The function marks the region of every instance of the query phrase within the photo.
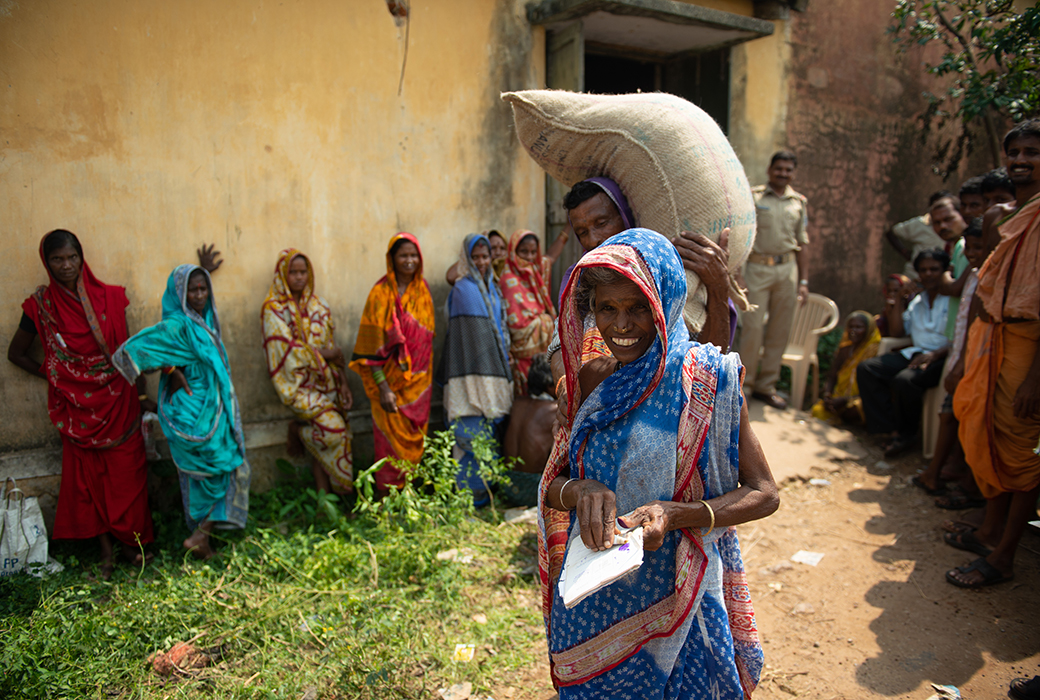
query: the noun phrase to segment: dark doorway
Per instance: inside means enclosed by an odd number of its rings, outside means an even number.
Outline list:
[[[620,94],[638,92],[665,91],[682,97],[699,106],[715,119],[724,132],[728,134],[730,66],[730,50],[726,48],[660,61],[587,51],[585,55],[585,92],[600,94]]]

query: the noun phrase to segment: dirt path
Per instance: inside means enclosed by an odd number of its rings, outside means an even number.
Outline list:
[[[957,686],[966,700],[1006,698],[1009,680],[1040,673],[1040,537],[1027,533],[1019,550],[1015,581],[979,591],[966,591],[947,584],[943,573],[976,557],[943,544],[939,524],[945,519],[963,514],[935,509],[931,498],[908,483],[921,461],[920,454],[891,462],[891,468],[877,468],[881,453],[860,443],[857,435],[839,430],[845,448],[855,459],[835,457],[832,431],[816,450],[811,437],[821,432],[810,430],[763,430],[763,444],[776,472],[786,474],[779,511],[769,518],[739,529],[767,664],[755,700],[928,699],[933,693],[931,682]],[[499,700],[548,699],[556,697],[547,682],[547,664],[541,663],[525,672],[525,682],[495,695]],[[790,561],[790,557],[800,550],[824,554],[817,567]],[[790,467],[791,455],[808,449],[817,457]],[[827,485],[810,485],[809,477],[827,480]],[[797,425],[798,415],[783,419]]]

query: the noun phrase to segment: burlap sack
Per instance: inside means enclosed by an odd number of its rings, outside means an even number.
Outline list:
[[[744,169],[717,123],[700,108],[677,96],[661,93],[603,96],[552,90],[531,90],[503,93],[501,97],[512,105],[517,134],[524,148],[545,171],[568,187],[588,177],[607,176],[618,183],[631,204],[638,226],[655,230],[672,239],[682,231],[702,233],[717,243],[723,229],[729,227],[729,267],[731,274],[741,267],[753,245],[755,232],[755,205]],[[696,332],[704,325],[706,291],[695,274],[688,273],[689,296],[684,313],[687,324]],[[744,296],[731,282],[731,290],[741,306]]]

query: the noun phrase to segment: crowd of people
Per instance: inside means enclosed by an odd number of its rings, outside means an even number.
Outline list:
[[[454,432],[459,488],[471,490],[476,507],[490,500],[473,445],[483,435],[515,462],[502,495],[517,504],[539,506],[539,563],[553,678],[562,698],[597,697],[651,685],[660,697],[686,697],[715,687],[722,697],[742,697],[757,683],[762,657],[734,525],[766,516],[778,506],[777,488],[749,422],[745,393],[779,409],[787,405],[776,390],[779,362],[795,310],[808,297],[807,200],[790,187],[797,167],[796,155],[781,150],[770,160],[768,185],[754,189],[759,231],[742,277],[752,307],[744,312],[739,353],[729,353],[738,327],[727,257],[727,231],[717,241],[685,232],[672,240],[639,227],[620,183],[598,176],[577,183],[563,199],[569,224],[544,253],[538,235],[526,230],[466,235],[445,279],[451,287],[441,328],[446,330],[440,362],[433,367],[437,317],[417,237],[403,232],[389,238],[383,275],[368,294],[350,359],[336,341],[333,309],[317,292],[314,268],[304,251],[281,251],[261,314],[264,351],[273,388],[292,414],[287,437],[289,452],[309,454],[317,488],[342,494],[354,488],[348,368],[359,375],[371,407],[378,496],[402,485],[424,452],[434,382],[443,387],[446,421]],[[912,267],[886,279],[882,313],[851,312],[814,415],[827,421],[863,423],[893,457],[916,444],[925,390],[942,384],[947,391],[934,460],[914,481],[951,508],[985,502],[985,520],[976,530],[949,522],[946,543],[981,557],[946,574],[951,584],[974,588],[1011,579],[1015,548],[1040,494],[1040,354],[1040,120],[1017,125],[1003,141],[1007,167],[965,182],[958,194],[936,192],[924,216],[893,226],[886,236]],[[117,552],[141,566],[152,534],[140,413],[156,410],[178,472],[189,535],[183,546],[202,559],[213,555],[212,530],[245,526],[251,469],[211,275],[221,266],[212,247],[199,249],[199,264],[174,268],[162,299],[162,322],[128,335],[125,290],[94,278],[75,234],[59,229],[44,236],[39,251],[50,281],[23,303],[23,317],[8,351],[11,362],[48,381],[48,410],[64,446],[55,538],[101,538],[103,575],[111,575]],[[621,527],[642,526],[646,558],[642,568],[568,609],[555,586],[567,551],[578,538],[591,550],[609,549]],[[682,321],[689,273],[707,287],[707,317],[700,329]],[[586,254],[563,273],[559,297],[551,295],[550,271],[572,232]],[[147,395],[144,374],[160,372],[157,401]],[[44,351],[42,367],[29,353],[37,335]]]
[[[974,589],[1012,579],[1015,551],[1029,520],[1035,519],[1040,488],[1040,359],[1040,228],[1037,221],[1040,199],[1040,119],[1021,122],[1004,139],[1005,166],[964,181],[957,194],[941,190],[930,197],[927,214],[893,225],[885,234],[910,267],[885,279],[883,311],[875,316],[859,310],[849,315],[820,401],[811,410],[818,419],[862,424],[877,437],[888,458],[906,453],[919,443],[926,392],[935,387],[944,394],[932,458],[912,483],[935,497],[936,506],[949,510],[984,507],[983,521],[974,525],[952,520],[944,522],[946,545],[978,555],[976,560],[945,573],[952,585]]]

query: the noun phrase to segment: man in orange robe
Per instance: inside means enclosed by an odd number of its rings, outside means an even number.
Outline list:
[[[961,587],[976,588],[1012,579],[1014,554],[1028,521],[1036,517],[1036,505],[1040,490],[1040,353],[1036,351],[1040,342],[1040,120],[1034,119],[1019,124],[1003,139],[1007,172],[1016,188],[1017,210],[1000,224],[1001,241],[981,269],[972,308],[979,316],[971,326],[965,358],[965,375],[956,389],[954,411],[961,423],[959,433],[966,459],[987,502],[986,520],[975,533],[961,533],[953,546],[986,555],[971,563],[946,573],[947,581]]]

